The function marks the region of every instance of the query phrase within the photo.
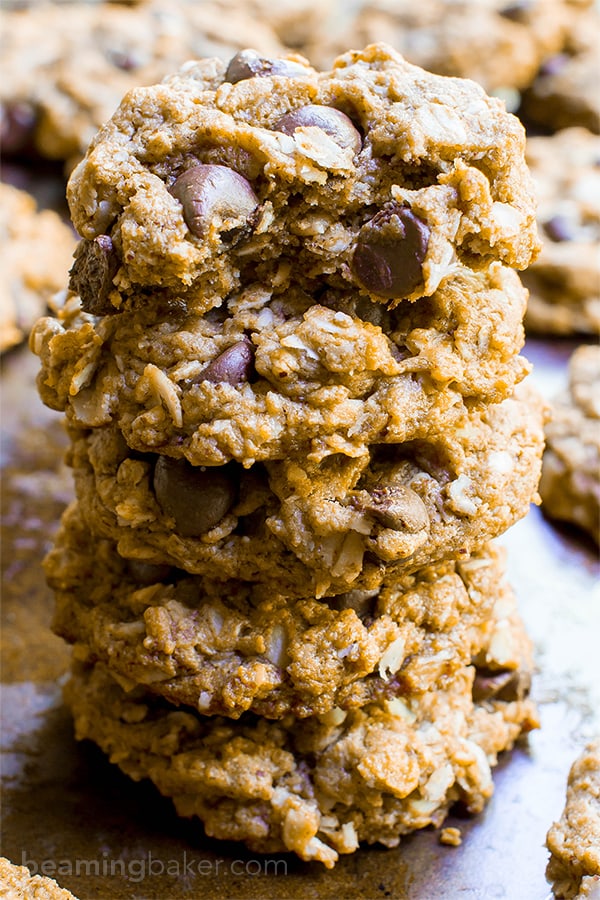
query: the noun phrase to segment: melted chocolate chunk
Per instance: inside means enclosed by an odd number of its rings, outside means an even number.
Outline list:
[[[225,73],[225,81],[234,84],[240,81],[255,77],[282,76],[296,77],[308,74],[308,70],[301,64],[285,59],[273,59],[262,57],[253,50],[242,50],[232,58]]]
[[[508,702],[524,699],[529,693],[531,685],[531,675],[528,671],[508,670],[501,670],[495,671],[477,668],[472,690],[473,698],[476,702],[493,699]]]
[[[220,165],[200,164],[187,170],[177,178],[170,190],[171,194],[182,203],[185,222],[191,232],[198,237],[204,237],[211,226],[216,226],[218,231],[225,232],[248,226],[254,213],[259,205],[259,201],[247,179],[230,168]]]
[[[414,214],[409,207],[395,205],[380,211],[361,228],[352,261],[352,269],[356,278],[368,291],[386,298],[400,299],[412,293],[423,281],[422,264],[426,256],[430,234],[429,226]]]
[[[234,385],[248,381],[253,368],[254,354],[254,348],[250,341],[246,339],[235,343],[225,350],[209,363],[201,373],[193,379],[194,383],[199,383],[203,381],[209,381],[215,383],[223,382]]]
[[[196,467],[184,460],[161,456],[156,461],[153,481],[155,494],[159,504],[165,513],[175,519],[177,533],[183,537],[197,537],[211,530],[222,520],[236,502],[238,486],[237,469],[234,463],[221,467]]]
[[[339,110],[327,106],[310,104],[292,111],[281,117],[274,125],[274,129],[289,135],[293,135],[296,128],[303,126],[317,126],[326,133],[342,148],[351,148],[354,154],[360,152],[362,145],[362,137],[348,116]]]
[[[75,251],[75,261],[69,273],[69,289],[80,295],[83,310],[97,316],[117,313],[117,309],[110,302],[109,295],[113,287],[113,280],[119,267],[119,261],[110,236],[106,235],[100,235],[91,240],[81,240]]]
[[[364,490],[357,492],[352,501],[355,506],[361,510],[368,513],[385,527],[411,533],[416,533],[429,526],[429,518],[426,507],[420,497],[410,488],[402,484],[394,485],[378,486],[368,491]]]

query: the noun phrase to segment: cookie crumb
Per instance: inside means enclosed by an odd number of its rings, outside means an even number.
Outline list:
[[[441,830],[439,837],[440,844],[457,847],[462,844],[462,838],[460,829],[456,827],[446,827]]]

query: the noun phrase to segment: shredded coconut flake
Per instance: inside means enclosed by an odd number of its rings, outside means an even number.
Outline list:
[[[379,662],[379,673],[382,678],[387,679],[399,669],[404,659],[405,643],[403,636],[399,636],[387,647]]]
[[[164,372],[152,363],[148,363],[144,370],[144,377],[147,378],[153,392],[163,402],[177,428],[182,426],[182,411],[177,389]]]

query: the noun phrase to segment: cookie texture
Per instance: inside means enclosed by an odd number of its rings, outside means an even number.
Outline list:
[[[525,379],[530,365],[520,356],[527,292],[518,275],[539,253],[534,187],[525,159],[525,133],[522,124],[474,81],[426,73],[384,43],[339,55],[330,70],[318,71],[303,56],[256,48],[186,63],[160,83],[129,90],[69,178],[68,201],[79,236],[63,306],[33,329],[29,346],[41,360],[38,388],[44,404],[65,414],[76,494],[44,567],[56,600],[54,630],[73,645],[74,672],[65,692],[79,737],[93,739],[132,779],[150,778],[184,816],[200,818],[208,835],[242,841],[258,852],[291,851],[329,866],[364,842],[396,846],[403,835],[431,824],[439,827],[454,802],[479,812],[492,794],[491,766],[538,721],[529,693],[532,651],[504,576],[503,555],[489,543],[537,503],[546,405]],[[299,46],[311,32],[308,16],[293,40]],[[281,35],[288,5],[272,12]],[[543,33],[546,23],[534,15],[529,26]]]
[[[138,303],[177,302],[198,313],[226,305],[224,301],[249,285],[285,292],[291,286],[311,294],[329,288],[354,291],[363,299],[392,304],[431,296],[457,263],[475,269],[499,260],[517,268],[526,266],[538,249],[532,188],[524,159],[524,132],[520,123],[472,82],[451,82],[413,67],[388,46],[380,44],[339,57],[331,71],[320,72],[292,60],[265,59],[248,50],[226,65],[214,59],[191,64],[158,86],[131,91],[97,137],[70,179],[68,194],[74,224],[84,239],[71,283],[79,290],[100,239],[116,272],[104,297],[106,311]]]
[[[496,670],[489,672],[490,685],[515,699],[526,687],[520,648],[511,638],[515,609],[514,596],[504,580],[502,553],[490,545],[463,562],[427,566],[412,575],[386,577],[378,591],[352,591],[319,601],[309,595],[298,599],[242,581],[218,582],[167,567],[123,560],[110,540],[93,541],[77,507],[64,516],[62,531],[45,564],[49,584],[55,592],[54,630],[74,645],[77,659],[102,660],[122,684],[141,685],[174,703],[194,707],[202,714],[238,717],[247,710],[275,719],[291,713],[300,717],[360,706],[376,699],[448,685],[455,673],[491,644],[495,649]]]
[[[395,443],[422,438],[464,414],[465,400],[505,400],[530,368],[519,352],[524,340],[522,322],[527,296],[515,272],[494,262],[488,270],[475,273],[463,268],[441,283],[432,296],[413,304],[405,301],[392,310],[346,291],[330,291],[316,299],[302,291],[289,288],[283,293],[255,285],[230,298],[226,307],[204,315],[192,314],[184,307],[163,307],[160,317],[154,304],[111,316],[86,313],[72,297],[56,317],[39,321],[30,345],[42,360],[38,383],[43,401],[52,408],[66,410],[70,423],[85,428],[117,423],[129,446],[138,451],[166,453],[198,465],[219,465],[234,459],[246,466],[258,461],[304,454],[314,461],[339,453],[358,458],[371,443]]]
[[[490,406],[475,407],[453,422],[453,428],[429,435],[427,439],[389,448],[376,445],[358,459],[339,454],[313,466],[298,459],[258,464],[247,470],[236,464],[210,468],[194,466],[156,454],[132,454],[118,433],[109,427],[73,433],[69,457],[84,518],[93,534],[114,540],[122,557],[175,566],[196,574],[261,582],[300,597],[308,587],[318,597],[355,588],[376,589],[387,570],[410,571],[443,558],[463,558],[526,514],[532,501],[536,502],[543,444],[544,404],[526,384],[514,397]]]
[[[546,449],[544,454],[540,490],[544,511],[550,518],[570,523],[586,530],[599,545],[600,543],[600,346],[591,345],[578,348],[571,358],[569,366],[569,383],[567,389],[557,397],[552,407],[551,418],[546,427]]]
[[[547,879],[552,882],[555,898],[594,898],[600,886],[600,739],[589,743],[574,763],[568,777],[566,804],[559,821],[554,823],[547,834],[547,846],[551,854],[547,869]]]
[[[140,689],[125,692],[99,663],[94,666],[78,665],[66,690],[66,700],[73,711],[77,738],[92,738],[124,772],[136,780],[149,777],[163,794],[172,798],[180,815],[200,818],[208,835],[222,839],[243,841],[255,852],[293,851],[304,860],[317,860],[331,868],[340,854],[354,852],[361,841],[395,847],[403,835],[431,824],[440,826],[453,802],[461,801],[471,812],[480,811],[493,793],[491,770],[500,752],[511,747],[520,734],[538,726],[535,708],[530,700],[473,700],[474,666],[465,667],[445,689],[392,698],[346,712],[337,708],[322,716],[300,721],[292,717],[275,722],[248,714],[237,722],[217,717],[204,717],[186,708],[176,709]]]
[[[38,209],[34,198],[25,191],[4,183],[0,183],[0,267],[3,275],[0,287],[0,353],[26,340],[34,323],[45,313],[48,301],[56,292],[65,290],[68,278],[67,273],[76,243],[75,235],[54,211]]]
[[[76,900],[73,894],[67,890],[62,888],[51,878],[39,875],[32,875],[27,867],[15,865],[4,857],[0,857],[0,894],[8,900],[19,900],[24,897],[28,900]]]
[[[600,136],[582,128],[567,128],[551,136],[530,137],[527,142],[526,157],[535,181],[538,200],[538,221],[543,242],[541,254],[521,277],[530,294],[525,322],[528,331],[544,334],[600,334],[600,192]]]
[[[37,154],[51,159],[66,160],[68,170],[82,157],[95,133],[112,114],[127,91],[141,84],[154,84],[191,58],[218,56],[227,59],[237,50],[254,45],[265,53],[282,52],[282,45],[265,19],[258,21],[239,4],[225,13],[218,3],[170,3],[165,0],[148,0],[128,7],[120,4],[74,2],[68,4],[68,24],[65,28],[65,4],[37,3],[15,9],[4,9],[0,15],[0,91],[3,156]]]

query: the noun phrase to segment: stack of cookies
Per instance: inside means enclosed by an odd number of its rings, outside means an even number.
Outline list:
[[[39,320],[30,343],[41,359],[39,390],[46,405],[65,411],[77,497],[45,566],[56,597],[55,630],[74,645],[73,677],[66,691],[80,738],[93,738],[134,779],[149,777],[184,816],[198,816],[211,836],[244,841],[256,851],[291,850],[329,866],[363,841],[395,846],[406,832],[443,821],[453,802],[478,812],[493,792],[490,770],[500,753],[537,722],[528,694],[530,647],[503,573],[503,554],[489,542],[527,512],[539,479],[544,408],[523,380],[529,370],[521,351],[526,294],[517,274],[537,252],[535,213],[521,124],[475,83],[429,74],[380,43],[338,57],[331,71],[317,72],[299,57],[268,58],[246,49],[225,64],[213,59],[188,64],[160,85],[130,91],[70,178],[68,194],[73,221],[81,237],[61,315]]]

